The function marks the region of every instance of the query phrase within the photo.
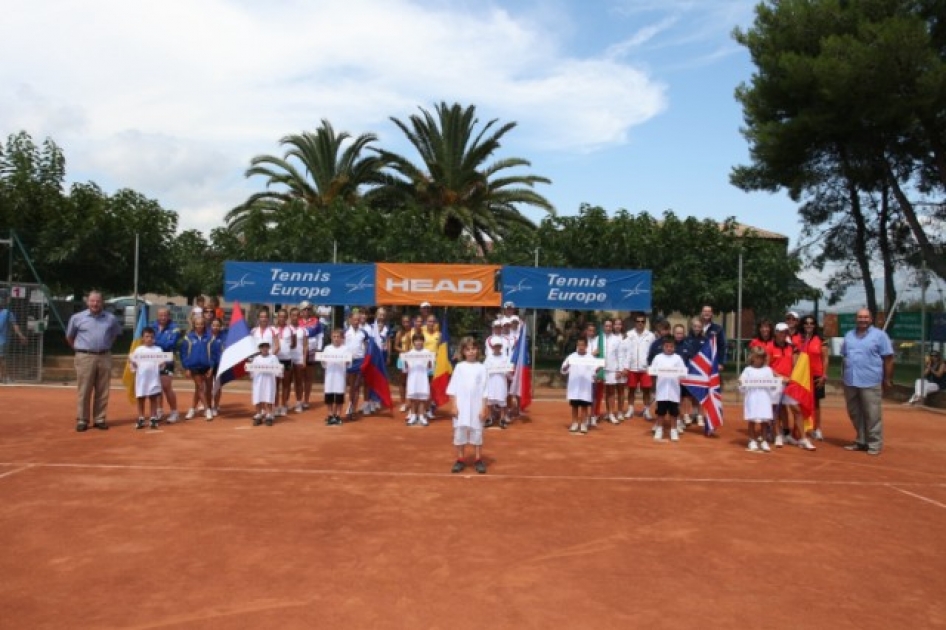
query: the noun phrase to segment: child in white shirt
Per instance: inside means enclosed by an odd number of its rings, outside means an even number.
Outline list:
[[[495,339],[490,353],[484,362],[484,366],[487,370],[487,400],[489,407],[489,416],[486,421],[486,428],[497,426],[501,429],[506,429],[508,425],[508,419],[506,413],[509,381],[512,377],[512,372],[502,369],[510,365],[509,361],[504,354],[504,346],[501,340]]]
[[[565,359],[561,367],[561,373],[568,375],[567,391],[566,395],[571,407],[571,413],[572,423],[569,430],[575,434],[588,434],[588,413],[593,402],[594,392],[594,383],[597,367],[590,365],[572,365],[576,359],[586,359],[593,358],[588,352],[588,338],[578,338],[576,342],[576,350]]]
[[[421,361],[417,359],[406,358],[403,362],[403,370],[406,375],[406,392],[410,407],[407,425],[412,426],[428,426],[428,419],[426,415],[426,405],[430,397],[430,382],[428,376],[429,370],[433,369],[433,360]],[[424,344],[425,339],[423,334],[415,333],[412,337],[412,346],[413,352],[425,352]]]
[[[680,384],[681,376],[665,375],[658,375],[656,385],[656,398],[657,402],[656,411],[657,421],[654,433],[654,440],[659,441],[663,440],[664,425],[668,415],[670,419],[670,441],[675,442],[679,440],[679,433],[676,420],[679,415],[680,391]],[[655,371],[663,369],[678,369],[685,373],[686,366],[682,358],[675,353],[676,345],[674,338],[669,336],[663,338],[662,347],[662,353],[654,357],[651,366]]]
[[[131,371],[135,373],[135,393],[137,401],[138,415],[136,429],[144,428],[145,401],[149,401],[150,415],[150,429],[158,429],[157,410],[158,401],[162,390],[160,379],[160,363],[153,361],[138,361],[137,355],[155,351],[155,330],[150,327],[145,327],[142,332],[142,344],[132,354],[129,358]]]
[[[470,336],[461,341],[461,352],[464,360],[455,367],[446,392],[451,398],[451,404],[454,417],[454,442],[457,458],[452,469],[453,474],[460,472],[465,468],[466,444],[473,444],[475,458],[474,467],[478,474],[485,474],[488,470],[482,458],[483,430],[483,422],[487,414],[487,407],[484,403],[487,393],[487,372],[483,364],[479,362],[479,347],[477,341]]]
[[[256,409],[256,413],[253,417],[253,426],[258,426],[264,422],[268,426],[273,426],[273,408],[276,400],[277,390],[277,375],[272,372],[253,372],[252,395],[252,401]],[[281,366],[279,359],[274,355],[270,353],[270,342],[262,341],[258,344],[259,354],[250,361],[253,365],[274,366]]]
[[[739,379],[739,391],[744,394],[744,419],[748,424],[749,443],[746,449],[751,452],[770,452],[771,450],[763,434],[763,426],[773,421],[772,399],[773,389],[761,387],[746,387],[743,382],[754,379],[776,379],[775,375],[771,368],[766,365],[768,355],[764,347],[756,346],[750,349],[749,363],[743,371]]]
[[[327,425],[342,425],[341,415],[345,399],[347,370],[351,364],[351,355],[345,345],[345,333],[341,328],[335,328],[331,334],[331,344],[322,351],[322,363],[324,375],[324,389],[325,403],[329,410],[329,414],[325,421]],[[338,360],[329,360],[333,357],[348,357],[348,361]]]

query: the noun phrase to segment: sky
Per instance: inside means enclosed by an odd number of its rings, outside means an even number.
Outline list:
[[[253,155],[283,153],[278,140],[286,135],[314,130],[324,118],[338,131],[377,134],[381,147],[417,158],[391,118],[403,120],[442,101],[476,106],[480,121],[517,122],[495,157],[525,157],[532,167],[520,171],[549,177],[553,184],[537,188],[564,215],[575,214],[583,202],[607,209],[720,219],[732,216],[742,223],[788,236],[796,247],[801,229],[795,204],[785,194],[745,193],[728,183],[732,167],[749,162],[748,145],[740,133],[742,113],[733,91],[754,72],[748,53],[731,38],[732,28],[752,25],[754,0],[276,0],[264,2],[245,0],[95,0],[1,0],[6,26],[0,49],[0,134],[27,130],[37,142],[49,136],[66,152],[68,181],[94,181],[110,192],[123,187],[136,189],[179,213],[179,228],[208,231],[223,224],[226,212],[263,187],[262,180],[243,177]],[[823,275],[807,271],[802,277],[815,287],[824,282]],[[535,221],[542,214],[523,209]]]

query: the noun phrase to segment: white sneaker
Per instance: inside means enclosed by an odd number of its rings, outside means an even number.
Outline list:
[[[608,419],[612,424],[618,424],[619,422],[618,418],[613,414],[609,414]]]
[[[164,413],[162,409],[158,408],[155,415],[155,419],[160,422],[163,418],[164,417]]]
[[[697,424],[700,428],[704,426],[704,419],[702,415],[697,415],[696,418]]]
[[[821,430],[820,429],[816,429],[812,431],[812,436],[815,440],[819,441],[823,441],[823,435]]]
[[[653,417],[650,411],[649,407],[645,407],[643,411],[643,416],[645,420],[653,420]]]
[[[421,415],[417,417],[417,418],[420,425],[425,427],[429,425],[428,418],[423,415]]]
[[[789,445],[796,446],[800,445],[799,441],[794,438],[793,436],[789,434],[784,436],[783,440],[786,445]]]
[[[677,422],[677,431],[682,434],[686,429],[686,425],[682,419],[678,419]]]
[[[805,450],[811,451],[815,451],[816,447],[812,444],[808,438],[804,438],[796,443],[801,448]]]
[[[173,424],[179,421],[179,415],[176,410],[172,411],[171,411],[167,419],[166,423],[169,424]]]
[[[579,424],[578,422],[574,422],[569,426],[569,431],[573,433],[578,433],[579,429]]]
[[[426,417],[429,419],[433,419],[434,417],[434,413],[433,409],[428,409],[426,413]],[[426,420],[423,424],[426,426]]]
[[[595,416],[591,416],[588,422],[588,426],[592,428],[596,428],[597,426],[597,417]]]
[[[212,420],[214,416],[214,415],[211,409],[206,409],[205,412],[205,418],[208,420]]]
[[[761,452],[759,444],[754,440],[750,440],[749,442],[746,450],[750,452]]]
[[[190,408],[187,412],[185,416],[185,420],[190,420],[194,418],[195,416],[195,410],[194,408]]]
[[[663,437],[663,426],[659,426],[655,428],[653,438],[656,441],[662,441]]]
[[[212,411],[213,417],[215,417],[219,416],[219,408],[217,407],[213,407],[211,411]]]
[[[761,440],[759,444],[761,451],[767,453],[771,452],[771,450],[768,443],[764,440],[765,439]]]
[[[675,429],[671,428],[670,433],[670,441],[675,442],[679,441],[679,435],[677,429]]]
[[[683,417],[683,421],[686,426],[689,426],[693,422],[692,418],[690,414],[684,414]]]
[[[205,409],[203,403],[198,403],[197,407],[195,408],[195,412],[198,413],[203,412]]]
[[[619,413],[617,416],[618,423],[620,423],[624,421],[625,420],[625,416],[623,413]]]
[[[405,403],[406,404],[402,404],[399,409],[400,412],[406,412],[407,410],[407,404]]]
[[[777,434],[775,437],[774,443],[776,448],[780,448],[783,447],[783,437],[781,434]]]
[[[589,427],[590,426],[586,423],[582,423],[579,428],[580,434],[584,435],[588,433]]]
[[[406,424],[409,426],[413,426],[417,425],[419,420],[417,416],[413,415],[409,415],[407,419]]]
[[[303,406],[301,403],[297,403],[294,409],[295,412],[298,413],[302,413],[303,411]]]

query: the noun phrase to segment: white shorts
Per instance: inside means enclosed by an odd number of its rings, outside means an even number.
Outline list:
[[[749,423],[762,424],[772,422],[772,418],[746,418],[745,421]]]
[[[618,384],[618,376],[619,372],[616,370],[606,370],[605,375],[605,385],[614,385]]]
[[[504,408],[507,406],[507,402],[504,398],[504,400],[500,400],[488,399],[488,405],[502,407],[500,408]]]
[[[781,401],[782,406],[798,406],[799,404],[797,400],[790,396],[786,394],[782,394]]]
[[[454,446],[462,446],[468,444],[476,446],[481,446],[483,443],[483,431],[484,430],[466,426],[458,426],[454,428]]]

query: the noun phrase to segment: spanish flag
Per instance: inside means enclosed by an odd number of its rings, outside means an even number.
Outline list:
[[[129,402],[133,404],[136,402],[135,387],[135,382],[136,378],[135,373],[131,371],[131,365],[130,356],[141,344],[141,338],[143,333],[143,329],[147,326],[147,316],[145,308],[141,308],[135,330],[132,342],[128,353],[129,359],[126,359],[122,380],[125,387]]]
[[[802,352],[797,355],[797,359],[793,368],[789,384],[786,388],[785,393],[798,401],[804,420],[805,431],[813,429],[814,395],[814,390],[808,353]]]
[[[446,392],[449,384],[453,369],[448,350],[449,344],[448,324],[446,310],[442,316],[441,327],[441,336],[435,359],[434,372],[431,384],[431,395],[432,399],[436,405],[441,406],[449,402],[449,397]]]

